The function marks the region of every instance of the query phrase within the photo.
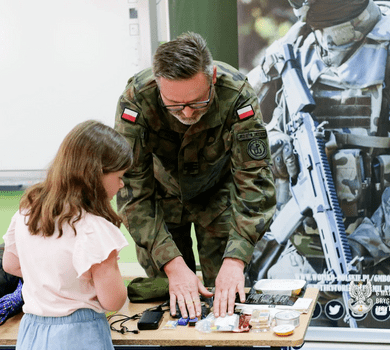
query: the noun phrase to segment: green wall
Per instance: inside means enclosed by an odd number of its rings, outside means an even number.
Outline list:
[[[7,192],[9,191],[0,191],[0,243],[3,243],[3,236],[6,232],[10,224],[12,217],[18,209],[20,199],[24,191]]]
[[[226,62],[238,69],[238,37],[237,14],[237,0],[169,0],[169,7],[170,35],[172,40],[182,33],[188,31],[192,31],[198,33],[204,37],[212,54],[214,59]]]
[[[9,226],[11,219],[14,214],[18,209],[19,201],[21,196],[23,192],[22,191],[12,192],[0,191],[0,243],[3,243],[3,236],[6,232]]]

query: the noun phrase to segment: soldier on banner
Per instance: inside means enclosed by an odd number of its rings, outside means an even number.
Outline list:
[[[359,273],[389,273],[390,239],[390,141],[389,137],[390,73],[390,20],[389,5],[382,1],[364,0],[288,0],[299,20],[284,37],[273,43],[267,50],[260,64],[248,74],[248,79],[258,95],[261,109],[269,134],[273,164],[272,168],[277,190],[277,214],[290,199],[289,178],[296,176],[299,171],[291,141],[285,130],[286,124],[289,120],[281,93],[283,86],[275,65],[282,54],[283,43],[292,44],[306,83],[310,89],[316,103],[313,114],[325,130],[325,146],[335,185],[352,255],[364,258],[356,265]],[[260,278],[286,278],[302,273],[322,273],[326,267],[323,258],[321,242],[315,221],[307,217],[290,240],[281,256],[272,256],[274,265],[264,263],[262,256],[269,256],[269,251],[275,251],[276,245],[271,236],[266,235],[256,248],[246,277],[248,285]]]

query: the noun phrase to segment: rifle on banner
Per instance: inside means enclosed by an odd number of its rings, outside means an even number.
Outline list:
[[[305,217],[312,216],[316,221],[329,274],[333,273],[339,284],[342,276],[357,271],[354,267],[337,196],[324,145],[324,131],[313,118],[311,114],[315,107],[315,102],[305,82],[300,68],[295,58],[291,44],[285,44],[284,49],[284,60],[276,67],[281,75],[284,87],[284,94],[291,121],[287,125],[287,132],[293,140],[294,151],[297,157],[299,165],[299,172],[296,178],[290,178],[290,189],[292,196],[274,220],[270,227],[270,231],[279,244],[285,245],[290,237],[302,222]],[[350,314],[348,307],[348,301],[350,297],[348,291],[341,291],[346,311],[345,321],[353,328],[357,327],[356,321]]]

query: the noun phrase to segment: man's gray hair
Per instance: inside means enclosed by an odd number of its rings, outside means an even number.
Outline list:
[[[165,43],[158,47],[154,56],[153,67],[154,76],[157,80],[162,77],[171,80],[184,80],[194,77],[198,72],[203,72],[210,81],[211,84],[213,73],[213,61],[211,53],[204,38],[199,34],[191,32],[187,32],[180,35],[174,40]]]

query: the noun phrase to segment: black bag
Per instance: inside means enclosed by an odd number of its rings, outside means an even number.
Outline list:
[[[19,279],[19,277],[14,276],[7,273],[3,270],[2,263],[4,251],[4,248],[5,244],[3,243],[4,244],[0,244],[0,298],[7,294],[9,294],[15,291],[18,285]]]

